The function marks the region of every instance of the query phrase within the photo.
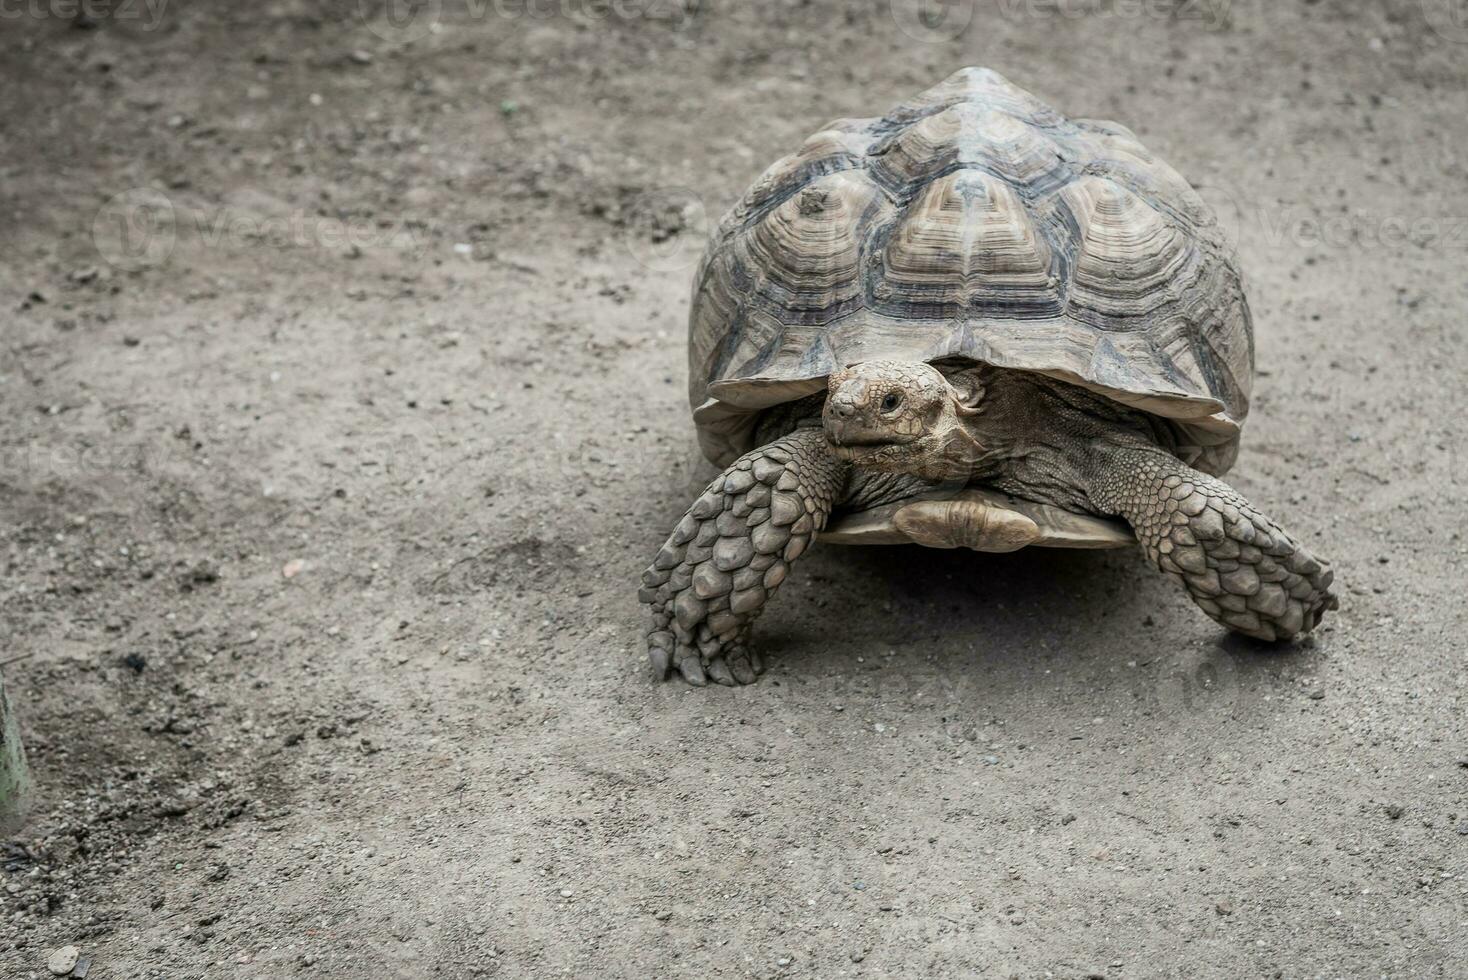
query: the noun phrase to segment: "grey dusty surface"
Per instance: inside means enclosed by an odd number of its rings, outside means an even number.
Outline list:
[[[0,849],[0,977],[42,978],[55,951],[75,945],[90,980],[326,977],[1457,977],[1468,955],[1468,735],[1464,721],[1464,312],[1468,304],[1468,36],[1445,3],[949,4],[949,21],[925,26],[908,0],[883,3],[546,5],[427,3],[419,19],[363,21],[357,3],[177,3],[95,9],[83,28],[12,6],[0,21],[0,325],[2,645],[6,687],[21,714],[39,795],[32,824]],[[685,405],[683,320],[702,230],[763,168],[830,117],[878,112],[966,64],[989,65],[1069,113],[1119,119],[1201,188],[1234,228],[1257,319],[1261,378],[1233,484],[1335,567],[1342,604],[1308,643],[1283,652],[1228,637],[1133,551],[970,553],[813,547],[756,627],[766,675],[738,691],[650,681],[636,579],[713,470],[698,458]]]

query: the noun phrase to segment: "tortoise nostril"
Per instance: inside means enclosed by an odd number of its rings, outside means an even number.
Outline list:
[[[842,400],[833,401],[832,408],[832,412],[837,418],[844,419],[849,419],[855,415],[856,411],[855,405],[850,402]]]

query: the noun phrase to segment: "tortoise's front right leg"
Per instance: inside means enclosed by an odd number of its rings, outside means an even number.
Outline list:
[[[1326,612],[1339,606],[1331,589],[1334,572],[1226,483],[1192,469],[1159,448],[1098,447],[1089,492],[1092,502],[1105,513],[1121,515],[1131,524],[1145,552],[1154,565],[1176,577],[1186,587],[1194,602],[1214,620],[1235,631],[1265,641],[1288,640],[1315,627]]]
[[[805,551],[841,497],[850,471],[850,465],[832,456],[822,428],[807,426],[742,456],[709,485],[684,516],[643,576],[639,598],[651,606],[652,622],[647,639],[654,674],[661,680],[675,667],[688,682],[702,687],[710,678],[724,685],[752,683],[763,670],[761,659],[746,644],[750,625],[788,574],[789,565]]]

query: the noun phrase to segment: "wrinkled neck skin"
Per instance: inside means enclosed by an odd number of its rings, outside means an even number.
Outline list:
[[[987,369],[994,375],[988,394],[967,426],[969,436],[984,448],[978,481],[1019,497],[1066,508],[1071,511],[1098,513],[1086,495],[1098,443],[1169,452],[1174,450],[1174,437],[1165,424],[1144,413],[1132,410],[1079,387],[1032,373]]]
[[[1114,445],[1173,452],[1173,437],[1167,426],[1149,415],[1119,405],[1078,387],[1032,373],[988,367],[935,365],[960,393],[978,383],[983,393],[969,405],[956,398],[946,406],[919,447],[878,448],[856,453],[833,446],[833,452],[854,462],[846,509],[862,509],[901,499],[981,484],[1019,497],[1084,513],[1098,513],[1085,494],[1097,440]],[[759,436],[762,443],[802,425],[819,425],[826,396],[822,393],[770,410],[760,423]]]

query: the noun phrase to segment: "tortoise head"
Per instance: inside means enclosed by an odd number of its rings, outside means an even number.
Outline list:
[[[957,371],[946,375],[925,362],[875,361],[855,365],[830,375],[823,415],[824,430],[835,454],[860,466],[882,472],[909,473],[929,479],[951,479],[975,461],[977,448],[966,421],[976,414],[984,390],[976,371]]]

